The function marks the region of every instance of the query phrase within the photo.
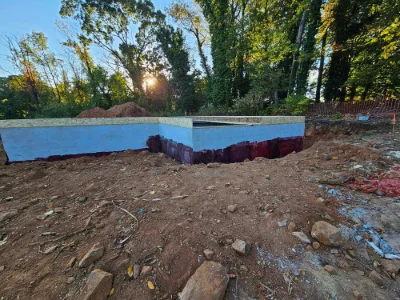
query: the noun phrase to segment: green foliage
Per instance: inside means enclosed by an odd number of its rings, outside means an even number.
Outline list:
[[[259,93],[251,92],[245,96],[234,99],[233,110],[242,113],[243,115],[247,115],[254,116],[261,114],[264,108],[265,102],[265,98],[262,97]]]
[[[172,84],[174,88],[174,92],[178,109],[182,110],[189,113],[198,109],[198,103],[195,91],[194,76],[189,74],[190,69],[188,52],[184,48],[184,39],[181,31],[176,31],[170,26],[160,28],[157,34],[157,38],[160,43],[161,48],[167,58],[170,65],[171,66],[170,71],[172,75]]]
[[[308,110],[309,105],[311,104],[312,100],[304,96],[292,96],[294,95],[287,97],[280,106],[278,110],[279,113],[289,115],[300,116],[305,115]]]
[[[330,117],[333,119],[342,119],[343,115],[342,117],[342,114],[338,113],[335,114]]]

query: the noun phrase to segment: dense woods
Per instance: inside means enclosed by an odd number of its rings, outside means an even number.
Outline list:
[[[270,0],[266,1],[252,0],[180,0],[170,3],[165,12],[157,11],[150,0],[62,0],[60,14],[61,20],[55,24],[63,34],[63,53],[56,53],[49,48],[46,36],[40,32],[33,32],[20,36],[5,36],[2,43],[8,50],[8,59],[14,67],[9,76],[0,78],[0,118],[74,117],[82,110],[94,107],[108,108],[114,105],[132,101],[156,114],[230,113],[251,114],[301,114],[310,102],[331,101],[363,101],[368,99],[400,97],[400,0]],[[92,53],[93,46],[101,48],[107,59],[103,60],[95,59]],[[78,25],[78,30],[72,29],[71,22]]]

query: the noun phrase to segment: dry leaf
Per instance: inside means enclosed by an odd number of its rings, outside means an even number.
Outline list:
[[[154,290],[155,288],[154,283],[153,285],[152,281],[148,281],[147,284],[149,288],[149,289]]]
[[[131,277],[133,276],[134,272],[134,266],[132,265],[130,265],[127,271],[128,272],[128,276]]]

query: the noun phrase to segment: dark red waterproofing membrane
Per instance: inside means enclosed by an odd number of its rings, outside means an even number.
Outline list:
[[[179,161],[185,164],[192,164],[218,162],[227,163],[241,162],[247,159],[252,160],[257,157],[275,158],[282,157],[293,152],[298,152],[302,150],[302,137],[284,138],[279,138],[267,141],[257,142],[243,142],[229,146],[223,149],[198,151],[194,151],[191,147],[170,140],[158,135],[149,138],[146,144],[151,152],[162,152],[166,154],[170,157]]]

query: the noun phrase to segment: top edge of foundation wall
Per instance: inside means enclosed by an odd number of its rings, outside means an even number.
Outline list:
[[[195,116],[190,118],[195,121],[209,121],[230,123],[241,124],[260,125],[277,124],[286,124],[305,123],[305,116]]]
[[[42,127],[50,127],[73,126],[89,126],[112,125],[137,124],[159,124],[159,117],[141,117],[139,118],[59,118],[37,119],[25,119],[3,120],[0,121],[0,128],[19,128]]]
[[[193,128],[193,121],[208,121],[228,123],[234,123],[238,125],[244,124],[251,125],[285,124],[301,123],[305,122],[305,116],[267,116],[263,117],[253,116],[210,116],[202,117],[160,117],[106,118],[60,118],[38,119],[26,119],[0,120],[0,129],[11,128],[51,127],[72,126],[89,126],[112,125],[139,124],[162,124],[189,128]]]

